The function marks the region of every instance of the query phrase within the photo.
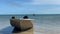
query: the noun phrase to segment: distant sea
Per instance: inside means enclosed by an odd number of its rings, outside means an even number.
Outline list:
[[[34,34],[38,34],[36,33],[41,34],[41,33],[44,34],[60,34],[60,14],[33,14],[35,15],[31,14],[26,14],[29,18],[34,19],[33,28],[34,26]],[[5,34],[5,33],[10,34],[12,33],[10,32],[14,29],[13,28],[10,24],[10,18],[13,16],[17,17],[15,18],[19,18],[19,19],[24,17],[26,15],[21,14],[20,15],[0,15],[0,33]]]

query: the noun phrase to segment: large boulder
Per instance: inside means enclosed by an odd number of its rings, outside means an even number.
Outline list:
[[[10,19],[10,22],[11,26],[15,27],[21,30],[26,30],[33,27],[33,23],[32,25],[33,21],[33,19]]]

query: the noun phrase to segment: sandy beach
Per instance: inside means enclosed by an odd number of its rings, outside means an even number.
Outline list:
[[[14,34],[34,34],[33,28],[31,29],[29,29],[29,30],[18,33],[11,33]]]

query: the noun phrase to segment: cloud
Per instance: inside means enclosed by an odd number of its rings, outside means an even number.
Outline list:
[[[60,4],[60,0],[35,0],[31,3],[34,4]]]
[[[0,2],[8,4],[15,6],[27,5],[41,5],[52,4],[60,5],[60,0],[0,0]]]
[[[13,5],[17,4],[15,5],[26,4],[30,4],[34,5],[38,4],[36,5],[45,4],[56,4],[60,5],[60,0],[0,0],[0,2],[3,1],[1,2],[11,3]]]
[[[0,0],[0,10],[1,11],[0,14],[7,14],[8,13],[8,14],[32,14],[32,13],[35,13],[35,14],[50,14],[53,13],[56,14],[56,13],[59,14],[60,13],[60,10],[59,9],[60,9],[60,0],[4,0],[4,1]],[[2,3],[2,4],[1,4]],[[59,8],[58,7],[59,7]],[[57,9],[56,9],[57,8]],[[5,12],[4,11],[5,11]],[[37,11],[37,12],[36,11]],[[4,12],[4,13],[3,13]]]
[[[13,6],[19,6],[25,4],[32,2],[32,0],[0,0],[0,4],[1,3],[9,5],[9,4]]]

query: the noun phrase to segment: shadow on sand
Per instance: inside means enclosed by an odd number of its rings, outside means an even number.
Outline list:
[[[17,30],[17,29],[10,26],[7,27],[0,30],[0,34],[19,34],[17,33],[22,34],[33,34],[33,28],[28,29],[23,31]]]

